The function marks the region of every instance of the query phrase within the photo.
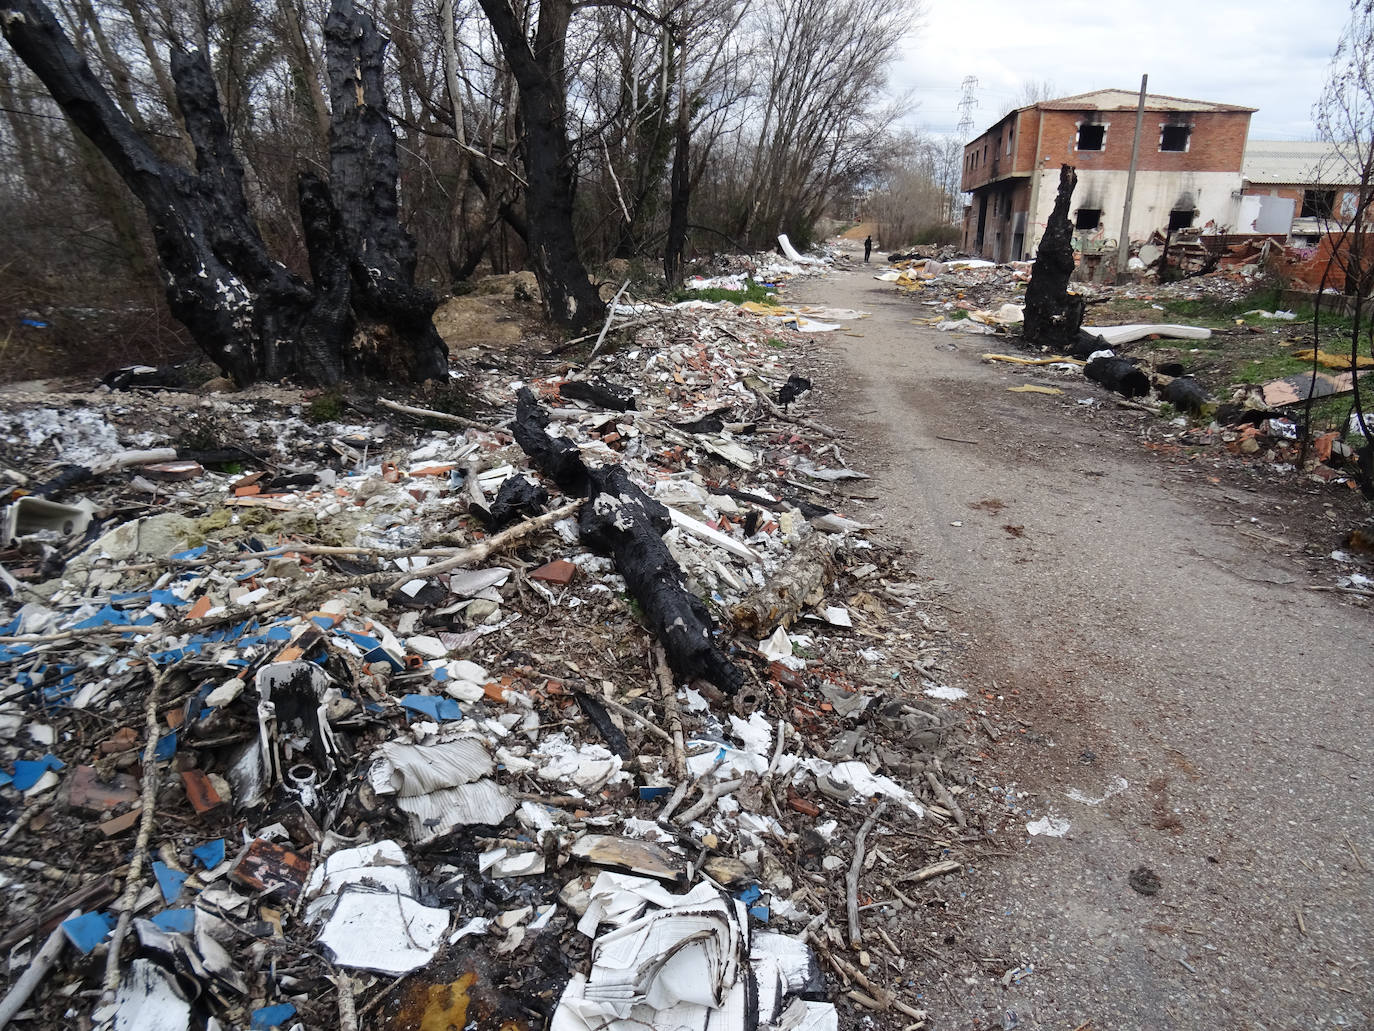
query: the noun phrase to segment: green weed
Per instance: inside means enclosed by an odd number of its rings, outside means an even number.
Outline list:
[[[739,304],[749,301],[767,304],[775,303],[775,294],[751,278],[745,278],[745,289],[739,291],[720,288],[713,288],[698,290],[680,289],[673,293],[673,301],[700,300],[716,303],[723,301]]]

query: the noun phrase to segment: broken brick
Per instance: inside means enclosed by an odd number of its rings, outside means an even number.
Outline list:
[[[790,808],[810,818],[815,818],[819,816],[821,811],[818,805],[798,794],[792,786],[788,784],[787,793],[787,800]]]
[[[94,767],[87,765],[78,765],[69,780],[69,804],[74,808],[96,811],[113,809],[121,805],[136,802],[139,798],[138,781],[128,774],[115,774],[108,783],[101,781]]]
[[[98,825],[101,832],[108,838],[127,832],[137,825],[141,816],[141,811],[136,809],[122,815],[103,822]]]
[[[187,614],[187,619],[199,619],[207,615],[212,607],[210,597],[202,595],[193,605]]]
[[[108,739],[99,745],[99,750],[102,754],[107,755],[127,751],[134,748],[138,745],[138,735],[132,728],[124,727],[117,731]]]
[[[576,574],[578,568],[571,561],[560,559],[545,564],[529,574],[530,579],[542,581],[560,586],[565,586],[570,583]]]
[[[209,778],[203,771],[193,768],[182,772],[181,775],[188,799],[198,815],[204,816],[215,811],[223,804],[223,800]]]

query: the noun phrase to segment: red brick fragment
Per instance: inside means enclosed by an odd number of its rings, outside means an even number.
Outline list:
[[[565,586],[570,583],[576,574],[577,568],[571,561],[560,559],[548,563],[540,567],[529,574],[530,579],[543,581],[560,586]]]

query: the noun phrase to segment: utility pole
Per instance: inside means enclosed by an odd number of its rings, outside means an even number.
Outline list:
[[[1129,231],[1133,194],[1139,156],[1147,92],[1146,91],[1148,75],[1143,73],[1140,88],[1134,137],[1127,182],[1121,227],[1118,237],[1117,268],[1118,273],[1125,273],[1129,258]]]

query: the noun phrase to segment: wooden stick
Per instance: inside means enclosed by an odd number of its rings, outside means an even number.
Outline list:
[[[101,909],[113,899],[116,892],[111,882],[120,872],[110,871],[88,881],[53,904],[41,910],[32,917],[15,925],[0,938],[0,953],[7,953],[15,944],[32,935],[41,933],[60,922],[64,914],[74,909],[78,912],[93,909]]]
[[[792,414],[785,410],[771,399],[760,385],[750,382],[750,378],[746,378],[745,383],[759,400],[761,404],[773,417],[802,426],[829,438],[835,438],[839,436],[838,432],[828,426],[808,418]]]
[[[966,828],[966,819],[965,815],[951,794],[940,782],[933,772],[926,771],[925,777],[941,804],[954,816],[956,822],[960,828]]]
[[[348,974],[344,972],[336,972],[329,977],[336,987],[337,993],[337,1003],[339,1019],[338,1024],[339,1031],[358,1031],[358,1019],[356,1011],[355,1000],[351,980]]]
[[[643,715],[619,703],[600,695],[593,695],[596,700],[608,708],[636,722],[653,735],[670,744],[674,743],[672,736]]]
[[[660,693],[673,745],[673,772],[675,777],[685,784],[686,772],[685,740],[681,712],[677,699],[673,678],[666,659],[666,654],[661,645],[654,644],[653,655]]]
[[[592,338],[595,334],[587,334],[582,336],[570,339],[565,341],[545,354],[546,357],[555,357],[583,342]],[[649,324],[656,321],[655,316],[648,316],[622,323],[621,330]]]
[[[703,789],[702,797],[699,801],[676,818],[675,822],[681,825],[689,823],[702,815],[720,798],[742,787],[744,783],[744,779],[736,779],[718,783],[707,789]]]
[[[456,415],[399,403],[379,396],[375,401],[382,406],[399,413],[467,428],[480,430],[486,432],[497,432],[493,428],[469,419]]]
[[[956,872],[962,868],[962,864],[952,860],[946,860],[929,865],[911,874],[898,878],[901,883],[909,882],[918,883],[948,874]]]
[[[45,978],[60,955],[66,943],[65,935],[60,924],[50,934],[25,971],[0,1002],[0,1029],[6,1028],[26,1003],[37,987]],[[81,909],[71,911],[66,920],[80,915]]]
[[[890,1007],[916,1020],[924,1020],[927,1014],[914,1008],[898,999],[888,990],[877,984],[855,967],[831,952],[824,941],[814,931],[809,929],[801,936],[809,941],[819,954],[844,978],[858,984],[867,991],[872,999],[885,1009]]]
[[[409,977],[411,972],[407,972],[396,977],[377,995],[366,1004],[357,1014],[358,1019],[364,1019],[404,980]]]
[[[689,781],[684,779],[679,782],[677,787],[665,805],[658,818],[659,823],[665,823],[671,820],[672,816],[685,797],[689,789]]]
[[[120,954],[122,943],[127,934],[142,883],[144,866],[147,861],[154,818],[158,779],[158,771],[155,755],[160,735],[160,725],[157,712],[159,698],[174,666],[155,671],[145,704],[145,727],[146,739],[143,757],[141,811],[139,830],[131,857],[122,895],[118,903],[120,911],[117,925],[109,944],[103,988],[102,1003],[113,1003],[120,984]]]
[[[857,948],[862,942],[862,933],[859,921],[859,912],[857,893],[864,860],[866,838],[869,832],[888,804],[885,798],[877,807],[861,827],[856,838],[854,857],[846,878],[849,934],[851,947]]]
[[[630,282],[628,278],[614,296],[608,308],[607,317],[588,359],[595,358],[601,347],[614,318],[616,304],[621,296],[628,288]]]
[[[387,588],[388,594],[414,579],[425,579],[446,571],[485,560],[490,555],[575,513],[582,505],[585,499],[578,499],[542,515],[525,521],[477,544],[464,549],[445,561],[407,572],[389,584]],[[375,582],[374,577],[390,577],[391,573],[381,574],[372,574],[356,579],[368,582]]]

